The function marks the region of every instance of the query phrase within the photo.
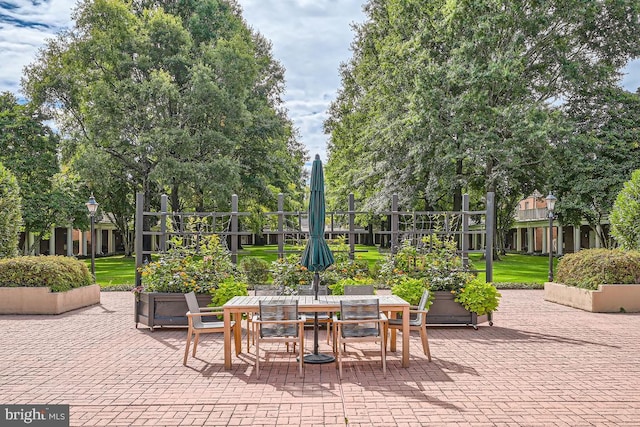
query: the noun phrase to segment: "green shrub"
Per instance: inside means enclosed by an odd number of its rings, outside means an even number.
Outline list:
[[[269,263],[261,258],[255,257],[247,257],[242,259],[239,265],[241,271],[243,271],[247,279],[248,284],[253,287],[257,285],[265,284],[269,278]]]
[[[427,287],[428,283],[425,279],[405,277],[399,281],[392,287],[391,292],[394,295],[398,296],[406,301],[411,305],[416,306],[418,305],[424,291]],[[430,293],[428,302],[426,308],[429,308],[433,299],[433,293]]]
[[[212,306],[219,307],[223,305],[235,296],[248,296],[247,283],[231,278],[227,278],[220,283],[217,288],[211,290],[212,300]]]
[[[473,279],[465,284],[463,288],[460,290],[455,298],[455,301],[459,302],[464,308],[471,312],[475,312],[479,315],[483,315],[497,310],[501,295],[491,283],[486,283],[478,279]]]
[[[284,295],[297,295],[297,290],[300,285],[306,286],[312,283],[314,273],[310,271],[305,267],[300,264],[300,255],[291,255],[279,259],[271,263],[271,270],[274,286],[283,289]]]
[[[457,293],[466,283],[475,277],[463,267],[462,259],[457,251],[457,245],[454,239],[447,237],[440,238],[435,235],[423,238],[420,247],[415,247],[410,240],[404,241],[396,255],[388,255],[378,266],[378,276],[381,282],[393,287],[396,283],[405,277],[422,278],[428,280],[430,291],[453,291]]]
[[[0,287],[50,287],[52,292],[60,292],[93,284],[93,279],[85,263],[74,258],[59,256],[27,256],[0,260]]]
[[[14,175],[0,163],[0,258],[9,258],[17,255],[19,229],[22,223],[21,208],[22,201],[19,192],[19,187],[16,179]]]
[[[566,285],[595,290],[602,284],[629,284],[640,283],[640,251],[626,251],[618,249],[588,249],[566,255],[559,261],[556,281]]]
[[[616,240],[622,248],[630,250],[640,250],[640,170],[636,170],[632,175],[631,180],[624,183],[624,187],[618,194],[616,199],[610,216],[611,226],[611,234]]]
[[[187,293],[193,291],[197,293],[208,293],[224,280],[229,277],[234,277],[236,273],[228,251],[221,243],[217,235],[201,236],[197,250],[200,255],[195,255],[196,249],[191,246],[183,244],[183,239],[177,237],[170,240],[170,249],[165,253],[160,255],[157,261],[150,262],[139,268],[141,275],[143,289],[148,292],[154,292]]]
[[[329,286],[332,295],[344,295],[344,289],[345,285],[352,286],[358,286],[375,285],[374,279],[369,277],[358,277],[354,278],[344,278]]]

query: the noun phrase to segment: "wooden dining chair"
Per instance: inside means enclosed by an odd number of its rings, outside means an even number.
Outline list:
[[[224,322],[217,319],[210,321],[203,321],[202,317],[222,316],[223,312],[221,307],[199,307],[197,298],[194,292],[185,294],[186,302],[189,310],[186,314],[188,321],[188,326],[187,337],[184,356],[183,365],[187,364],[189,350],[192,337],[194,338],[192,357],[195,357],[200,333],[224,333]],[[234,332],[234,328],[239,327],[234,320],[231,323],[231,331]],[[236,355],[240,353],[236,344]]]
[[[279,286],[269,285],[254,285],[254,292],[255,296],[281,296],[283,292],[283,287]],[[252,324],[252,319],[255,313],[247,313],[247,352],[251,351],[250,350],[250,345],[255,343],[255,325]]]
[[[366,299],[364,300],[342,300],[340,304],[340,318],[334,315],[334,335],[337,340],[337,359],[340,379],[342,376],[342,361],[344,348],[344,344],[358,342],[375,342],[380,343],[381,358],[383,370],[383,374],[386,378],[386,335],[385,337],[387,317],[380,312],[378,299]]]
[[[426,318],[428,311],[426,305],[429,299],[429,290],[425,289],[422,295],[418,306],[412,306],[410,310],[410,318],[409,323],[410,327],[410,331],[419,331],[422,342],[423,350],[429,361],[431,361],[431,356],[426,327]],[[402,332],[403,326],[402,318],[388,318],[388,329],[401,330]]]
[[[299,354],[298,356],[300,377],[303,375],[304,355],[304,324],[306,320],[306,316],[298,314],[298,301],[277,300],[268,302],[260,301],[258,314],[254,315],[253,322],[259,330],[255,337],[256,353],[256,377],[259,377],[260,357],[260,346],[261,342],[277,342],[292,343],[299,345]]]

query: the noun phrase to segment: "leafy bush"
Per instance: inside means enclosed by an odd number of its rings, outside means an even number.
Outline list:
[[[631,180],[625,183],[623,188],[618,194],[612,210],[610,218],[611,224],[611,234],[616,240],[622,248],[630,250],[640,250],[640,170],[636,170],[632,175]]]
[[[359,286],[374,285],[376,281],[372,278],[368,277],[358,277],[354,278],[344,278],[329,286],[331,290],[332,295],[344,295],[344,288],[346,285],[351,286]]]
[[[59,256],[23,256],[25,257],[9,258],[0,260],[0,287],[50,287],[52,292],[61,292],[93,284],[93,279],[85,263],[74,258]]]
[[[219,307],[223,305],[235,296],[248,296],[247,283],[231,278],[227,278],[220,283],[217,288],[211,290],[212,300],[212,306]]]
[[[282,288],[285,295],[297,295],[298,286],[302,285],[304,286],[308,285],[312,282],[314,273],[310,271],[300,263],[300,256],[296,255],[291,255],[279,259],[271,263],[271,271],[273,279],[273,283],[274,287]]]
[[[269,263],[261,258],[255,257],[247,257],[242,259],[239,265],[242,272],[243,271],[247,279],[248,284],[252,286],[264,284],[269,280]]]
[[[458,254],[456,243],[453,239],[447,238],[440,239],[435,236],[424,237],[419,248],[414,246],[408,240],[403,243],[395,256],[389,254],[380,264],[378,270],[381,281],[388,284],[392,287],[405,277],[420,278],[427,280],[431,291],[453,291],[457,293],[468,281],[473,279],[473,275],[466,271]]]
[[[483,315],[497,310],[501,295],[491,283],[485,283],[478,279],[474,279],[465,284],[464,288],[461,289],[454,300],[458,302],[466,309],[471,312],[475,312],[479,315]]]
[[[186,244],[181,238],[173,238],[170,243],[170,249],[165,253],[160,255],[158,260],[146,264],[140,268],[144,290],[150,292],[164,292],[187,293],[193,291],[197,293],[207,293],[216,288],[223,280],[237,275],[227,249],[221,245],[218,235],[202,236],[197,249],[200,255],[196,255],[194,247]]]
[[[422,295],[428,284],[425,279],[417,278],[404,277],[393,286],[391,290],[391,294],[398,296],[406,301],[411,305],[415,306],[419,304]],[[426,308],[429,308],[433,299],[433,293],[430,293],[428,302]]]
[[[618,249],[587,249],[571,254],[567,254],[560,260],[556,277],[557,281],[566,285],[595,290],[601,284],[629,284],[640,283],[640,251],[626,251]]]
[[[19,229],[22,223],[21,208],[22,201],[20,195],[19,186],[14,175],[0,163],[0,258],[9,258],[17,255]]]

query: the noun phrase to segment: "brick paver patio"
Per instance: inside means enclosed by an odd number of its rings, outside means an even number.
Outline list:
[[[57,316],[0,316],[0,404],[70,404],[71,426],[187,425],[236,426],[290,425],[367,426],[374,425],[573,426],[640,426],[640,314],[593,314],[543,301],[543,291],[506,290],[493,327],[483,324],[478,331],[465,327],[428,328],[433,362],[426,361],[417,333],[411,340],[411,368],[401,369],[399,354],[389,354],[387,378],[383,378],[378,356],[373,348],[352,348],[344,366],[344,378],[339,381],[334,364],[306,366],[304,379],[297,376],[295,361],[280,348],[269,353],[259,380],[254,377],[254,352],[235,357],[232,371],[223,370],[222,335],[203,335],[196,359],[190,358],[188,367],[182,365],[186,331],[178,329],[135,329],[133,319],[133,294],[126,292],[102,292],[102,304]],[[308,331],[307,348],[311,348],[312,331]],[[322,351],[329,351],[321,336]]]

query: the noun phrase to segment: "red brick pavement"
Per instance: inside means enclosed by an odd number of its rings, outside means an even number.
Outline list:
[[[259,380],[254,377],[254,352],[235,358],[232,371],[224,370],[221,335],[203,335],[196,359],[190,358],[187,368],[182,363],[186,331],[179,329],[135,329],[133,319],[133,294],[126,292],[102,293],[102,304],[57,316],[0,316],[0,404],[70,404],[71,426],[176,426],[181,425],[240,426],[312,425],[341,426],[399,425],[404,426],[640,426],[640,314],[593,314],[543,301],[543,291],[506,290],[493,327],[483,324],[477,331],[467,327],[429,327],[429,333],[433,362],[429,363],[422,353],[419,335],[411,338],[411,367],[401,368],[400,354],[389,354],[387,378],[383,378],[377,352],[364,346],[349,349],[343,379],[339,381],[334,364],[306,366],[304,379],[297,376],[294,358],[281,347],[272,347]],[[311,347],[312,331],[308,331],[307,348]],[[330,351],[321,338],[322,351]]]

